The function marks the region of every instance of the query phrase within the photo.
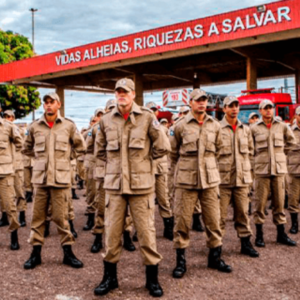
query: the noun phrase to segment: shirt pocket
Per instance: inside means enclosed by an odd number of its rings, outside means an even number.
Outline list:
[[[206,143],[205,147],[206,151],[212,152],[216,152],[216,134],[213,132],[208,132],[206,136]]]
[[[184,133],[183,137],[182,138],[182,149],[184,153],[194,153],[198,151],[198,143],[199,137],[198,133],[194,132],[196,133]]]
[[[43,184],[45,180],[46,168],[46,162],[44,161],[37,161],[37,159],[34,163],[34,165],[32,171],[32,177],[31,182],[34,184]]]
[[[243,154],[248,154],[249,152],[248,139],[246,138],[241,138],[239,141],[240,153]]]
[[[283,153],[275,153],[275,155],[276,169],[278,174],[283,174],[287,173],[287,168],[286,155]]]
[[[153,187],[154,185],[154,175],[152,172],[151,161],[146,159],[142,161],[132,161],[130,165],[131,172],[130,173],[130,183],[131,189],[135,190],[136,189],[148,189]]]
[[[260,155],[256,157],[255,158],[255,174],[262,175],[267,175],[269,172],[269,168],[270,162],[268,154],[266,155]]]
[[[118,131],[116,130],[109,130],[106,134],[107,143],[106,150],[109,151],[115,151],[119,150],[119,144],[118,135]]]
[[[34,151],[37,152],[44,152],[45,150],[46,144],[46,140],[45,136],[38,136],[35,138],[35,142]]]
[[[205,158],[206,169],[207,173],[207,182],[210,184],[214,183],[218,183],[220,181],[220,177],[219,172],[217,168],[216,161],[215,157],[209,157]]]
[[[56,182],[60,184],[70,184],[71,182],[71,176],[70,165],[70,161],[66,160],[56,160],[55,174]]]
[[[61,135],[57,135],[56,138],[55,150],[66,152],[68,149],[69,140],[68,137]]]
[[[300,155],[298,156],[294,156],[288,157],[288,173],[292,175],[300,175]]]
[[[129,142],[129,143],[128,147],[134,149],[144,149],[145,147],[145,143],[146,139],[145,136],[142,131],[131,131]]]
[[[176,183],[178,184],[189,185],[197,185],[197,181],[198,163],[196,158],[192,159],[180,159],[178,163],[176,179]]]
[[[251,166],[250,161],[245,161],[243,162],[242,163],[243,180],[243,181],[245,184],[249,184],[252,183],[253,179],[252,181],[251,168]]]
[[[275,133],[274,136],[274,146],[277,147],[282,147],[284,146],[284,142],[283,135],[282,133]]]
[[[221,184],[229,184],[230,182],[230,178],[231,164],[229,163],[219,163],[219,171],[221,182]]]
[[[267,136],[264,134],[260,134],[255,136],[255,141],[256,149],[259,150],[264,150],[268,148],[268,143]]]
[[[228,134],[222,134],[222,147],[220,153],[220,155],[232,155],[232,137]]]

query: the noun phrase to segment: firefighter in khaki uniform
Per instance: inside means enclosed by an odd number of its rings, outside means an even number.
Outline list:
[[[224,111],[225,115],[222,121],[220,122],[223,147],[218,158],[219,168],[221,180],[220,191],[220,212],[221,216],[220,225],[223,237],[224,237],[227,214],[228,207],[232,198],[233,203],[234,219],[234,225],[238,235],[241,240],[241,253],[253,257],[258,257],[259,253],[254,249],[250,241],[252,234],[248,215],[249,201],[249,186],[252,182],[250,157],[253,157],[254,148],[253,141],[250,129],[238,119],[239,109],[239,102],[237,98],[233,96],[229,96],[224,99]]]
[[[290,212],[291,220],[292,225],[290,229],[290,233],[294,234],[298,234],[298,215],[299,211],[300,189],[300,106],[296,110],[296,114],[295,118],[296,122],[291,126],[291,130],[292,130],[296,139],[296,145],[292,146],[287,156],[288,158],[288,172],[289,176],[288,189],[288,194],[289,204],[288,211]]]
[[[207,247],[210,248],[208,260],[208,267],[216,269],[222,272],[231,272],[231,267],[227,265],[221,258],[222,242],[222,236],[220,226],[220,209],[218,195],[218,186],[220,182],[220,178],[216,160],[222,148],[221,131],[220,124],[210,116],[206,114],[207,101],[208,99],[205,91],[198,89],[194,89],[190,95],[190,101],[191,111],[184,117],[177,121],[172,132],[170,130],[170,138],[172,150],[170,156],[172,165],[176,165],[175,171],[175,201],[174,218],[175,222],[174,231],[174,246],[177,256],[177,264],[173,272],[173,278],[179,278],[183,277],[186,271],[185,249],[189,246],[190,241],[189,236],[190,225],[195,205],[200,198],[200,200],[207,239]]]
[[[16,151],[14,146],[14,152],[13,150],[14,156],[14,168],[15,172],[14,181],[14,186],[15,190],[16,198],[17,211],[19,212],[19,222],[21,227],[25,227],[26,226],[26,222],[25,213],[27,209],[27,204],[25,199],[24,186],[24,172],[23,157],[21,151],[22,150]],[[6,110],[4,113],[4,118],[8,121],[12,122],[12,124],[15,119],[15,116],[12,110]],[[24,141],[25,135],[25,134],[17,125],[13,124],[14,127],[19,131],[22,138],[22,142]]]
[[[152,296],[159,297],[163,295],[163,291],[158,282],[158,264],[163,257],[157,252],[156,241],[156,232],[154,222],[154,213],[155,209],[154,200],[154,172],[152,160],[162,157],[168,153],[170,149],[169,141],[160,126],[153,113],[147,108],[138,106],[134,101],[135,95],[135,85],[131,79],[123,78],[116,83],[115,94],[118,104],[112,111],[104,115],[100,121],[96,139],[96,157],[105,163],[105,169],[104,188],[106,192],[105,225],[105,232],[106,252],[104,258],[104,274],[102,282],[94,291],[96,295],[103,295],[118,287],[116,267],[122,250],[121,239],[128,205],[129,205],[134,224],[137,231],[143,262],[146,266],[146,287]]]
[[[33,250],[29,259],[24,264],[24,269],[32,269],[41,263],[41,248],[44,243],[44,237],[45,223],[49,202],[51,202],[52,208],[52,219],[56,223],[64,253],[63,263],[69,265],[74,268],[80,268],[84,264],[76,258],[72,251],[71,246],[75,241],[70,229],[68,221],[68,203],[70,195],[71,181],[71,166],[70,162],[72,148],[79,155],[84,154],[86,150],[86,145],[75,124],[70,120],[60,116],[59,109],[61,106],[60,99],[56,93],[48,93],[43,99],[45,113],[41,118],[33,122],[29,127],[26,136],[24,146],[22,152],[29,156],[35,156],[35,163],[33,169],[32,183],[34,184],[35,193],[33,207],[33,213],[31,225],[30,242],[33,246]]]
[[[14,144],[16,151],[20,151],[22,148],[22,139],[18,129],[10,122],[6,121],[0,117],[0,197],[2,201],[3,209],[6,213],[8,217],[9,225],[8,229],[11,234],[11,250],[19,250],[18,236],[17,231],[20,226],[17,220],[16,206],[15,201],[14,178],[13,158],[14,154],[12,145]]]
[[[254,214],[254,222],[256,226],[256,236],[255,245],[259,247],[265,247],[263,236],[263,225],[265,221],[265,214],[264,212],[268,196],[271,190],[273,213],[273,222],[277,227],[277,242],[283,244],[291,246],[296,246],[296,242],[290,239],[285,232],[284,224],[286,223],[286,218],[284,210],[285,182],[285,175],[287,172],[287,165],[285,152],[295,144],[295,138],[293,133],[289,127],[284,123],[279,121],[274,118],[274,104],[269,100],[263,100],[259,106],[259,111],[262,117],[258,122],[251,127],[252,134],[255,148],[254,156],[255,162],[254,170],[255,176],[255,192],[256,208]]]
[[[158,203],[160,216],[163,218],[164,226],[164,231],[163,236],[168,239],[172,241],[173,239],[173,228],[174,220],[172,210],[170,204],[169,194],[168,189],[168,159],[167,155],[163,157],[155,160],[154,159],[155,181],[155,190],[156,198]],[[160,114],[157,106],[154,102],[150,102],[146,104],[146,107],[152,110],[156,117]],[[168,129],[162,125],[161,127],[167,136]]]
[[[104,181],[104,168],[103,161],[96,159],[96,165],[95,169],[94,178],[96,182],[96,193],[95,200],[97,207],[97,212],[95,218],[95,224],[91,232],[96,236],[94,242],[91,248],[91,253],[98,253],[102,248],[102,235],[104,232],[105,196],[105,191],[103,187]],[[123,246],[126,250],[131,252],[137,250],[131,240],[130,234],[132,230],[132,219],[128,211],[125,222],[123,237]],[[94,153],[96,135],[99,125],[97,122],[91,129],[86,141],[87,143],[87,153]],[[105,112],[101,109],[96,109],[95,115],[100,112],[102,112],[102,116],[99,116],[99,121]],[[111,105],[111,109],[116,106]]]

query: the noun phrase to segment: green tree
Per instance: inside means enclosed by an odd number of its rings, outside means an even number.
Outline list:
[[[15,111],[16,118],[20,118],[25,116],[29,114],[32,110],[38,109],[41,104],[39,93],[37,89],[33,87],[28,87],[9,85],[0,85],[0,102],[3,111],[9,109]],[[0,64],[4,64],[23,59],[29,58],[34,56],[33,48],[27,37],[8,31],[5,32],[0,29]]]

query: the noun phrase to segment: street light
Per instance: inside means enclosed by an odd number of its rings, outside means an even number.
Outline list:
[[[34,41],[34,13],[38,11],[38,9],[37,9],[32,8],[28,10],[32,12],[32,40],[33,52],[35,52]],[[35,110],[33,110],[32,119],[33,120],[35,120]]]

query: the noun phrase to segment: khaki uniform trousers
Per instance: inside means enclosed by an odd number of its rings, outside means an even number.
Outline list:
[[[76,165],[71,165],[71,180],[72,188],[75,189],[77,188],[76,175],[76,171],[77,173],[76,169]]]
[[[77,159],[77,174],[80,179],[81,180],[85,180],[86,178],[86,171],[84,166],[84,162],[82,161],[78,161]]]
[[[129,205],[135,228],[136,228],[142,257],[144,265],[156,265],[161,261],[162,257],[157,251],[156,238],[156,233],[154,221],[154,214],[155,210],[154,199],[154,193],[142,195],[122,195],[106,194],[105,201],[105,236],[106,250],[104,260],[111,263],[117,263],[120,259],[122,248],[122,244],[121,237],[123,233],[127,207]]]
[[[97,186],[96,197],[97,208],[97,212],[95,216],[95,224],[92,230],[92,233],[96,235],[97,234],[103,234],[104,232],[104,221],[105,215],[104,217],[105,211],[105,191],[103,187],[104,182],[103,181],[97,181],[96,186]],[[132,218],[130,214],[130,210],[127,208],[124,227],[124,231],[126,231],[131,232],[133,228],[133,223]]]
[[[239,238],[247,237],[253,235],[251,230],[249,216],[248,218],[249,199],[248,195],[249,191],[249,187],[243,187],[225,188],[220,186],[220,215],[221,213],[220,225],[223,238],[225,234],[225,229],[228,207],[233,196],[234,223],[234,226],[237,232]]]
[[[174,219],[175,223],[174,230],[174,248],[179,249],[177,248],[183,249],[188,247],[190,242],[189,232],[193,213],[198,199],[200,199],[202,210],[202,214],[207,240],[207,248],[215,248],[222,245],[222,236],[220,226],[220,209],[218,195],[218,187],[211,188],[199,190],[193,190],[177,188],[175,190],[175,202]]]
[[[33,245],[44,245],[44,236],[45,224],[46,218],[49,213],[49,204],[51,203],[50,211],[52,218],[52,220],[56,223],[58,232],[60,236],[61,245],[72,245],[75,241],[74,237],[70,231],[68,220],[68,209],[70,194],[70,188],[41,187],[36,187],[34,193],[35,191],[35,199],[33,205],[33,213],[31,225],[30,242]]]
[[[273,209],[272,211],[273,217],[273,222],[275,225],[286,224],[286,217],[284,209],[285,187],[285,176],[272,176],[270,177],[256,177],[255,182],[255,196],[256,206],[254,214],[254,224],[264,224],[265,220],[265,216],[264,212],[269,194],[271,190],[272,197],[271,201]]]
[[[32,167],[24,167],[24,183],[25,191],[27,192],[31,192],[32,194],[33,190],[33,186],[31,182],[32,174]]]
[[[168,186],[168,175],[166,174],[158,174],[156,175],[155,176],[155,190],[157,201],[158,201],[159,209],[160,216],[163,218],[170,218],[173,216],[172,211],[170,204]]]
[[[86,199],[87,205],[86,212],[87,214],[91,214],[95,213],[97,208],[96,197],[96,180],[93,178],[94,168],[86,167],[86,176],[87,174],[86,183]]]
[[[300,177],[289,176],[288,189],[288,201],[289,205],[288,210],[290,213],[298,213],[300,212],[299,208],[300,192]]]
[[[9,226],[8,228],[9,232],[12,232],[19,228],[20,226],[17,219],[17,216],[15,200],[14,179],[12,175],[9,175],[5,177],[0,177],[0,191],[1,207],[3,212],[4,210],[7,214],[9,222]]]
[[[27,209],[27,203],[25,199],[24,186],[24,171],[22,170],[16,170],[14,178],[14,186],[16,195],[17,203],[17,211],[21,212],[22,211],[26,211]]]

